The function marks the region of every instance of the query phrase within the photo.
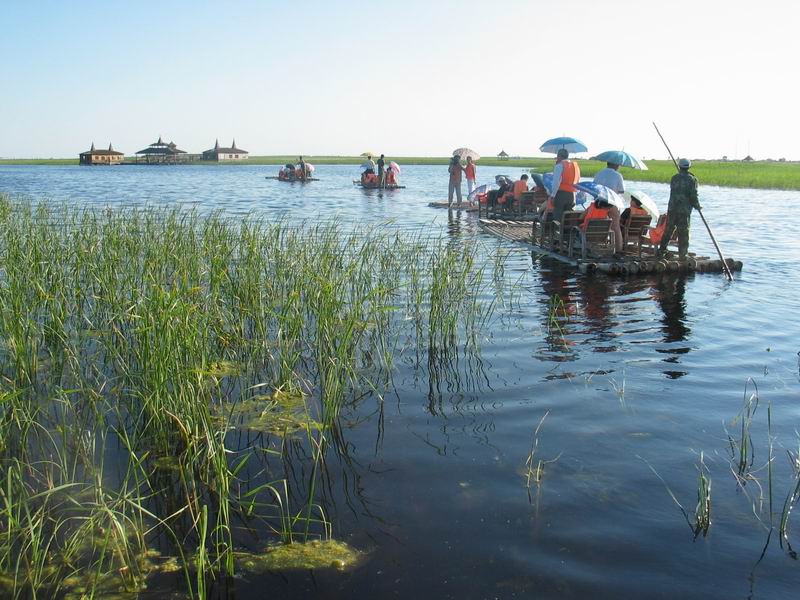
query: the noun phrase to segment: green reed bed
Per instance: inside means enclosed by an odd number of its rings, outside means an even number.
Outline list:
[[[323,493],[327,449],[342,446],[339,417],[354,401],[380,400],[391,384],[394,361],[409,348],[435,370],[441,357],[474,351],[492,308],[480,301],[485,283],[475,247],[378,228],[346,232],[336,224],[267,223],[253,218],[240,222],[171,210],[90,211],[0,198],[0,592],[8,597],[97,596],[138,592],[170,575],[186,596],[201,597],[248,565],[291,567],[286,556],[342,568],[358,563],[359,553],[334,540]],[[297,552],[275,553],[280,544],[300,545]]]

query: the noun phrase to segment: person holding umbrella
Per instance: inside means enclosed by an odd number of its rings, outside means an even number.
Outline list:
[[[302,181],[306,181],[307,175],[306,164],[302,156],[299,156],[298,165],[299,171],[298,178]]]
[[[577,162],[569,160],[569,151],[565,148],[561,148],[557,151],[556,164],[553,173],[553,181],[550,195],[549,197],[553,205],[552,220],[560,222],[564,212],[575,207],[575,184],[580,181],[580,170]]]
[[[449,175],[448,202],[448,207],[452,204],[454,192],[456,193],[457,201],[458,205],[462,203],[462,194],[461,190],[462,176],[464,169],[461,164],[459,155],[454,155],[451,159],[448,169]]]
[[[668,209],[668,220],[665,233],[660,242],[658,254],[664,255],[673,233],[677,228],[679,259],[683,260],[687,256],[689,244],[690,219],[692,209],[702,210],[699,204],[697,190],[698,182],[695,176],[690,173],[691,161],[682,157],[678,162],[679,172],[671,178]]]

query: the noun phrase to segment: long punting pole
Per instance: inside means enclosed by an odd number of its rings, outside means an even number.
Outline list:
[[[699,207],[697,210],[707,230],[715,248],[717,251],[723,266],[723,269],[727,277],[731,281],[733,281],[733,277],[731,271],[710,227]],[[654,127],[662,142],[666,148],[677,170],[681,171],[670,149],[654,121],[653,123]]]

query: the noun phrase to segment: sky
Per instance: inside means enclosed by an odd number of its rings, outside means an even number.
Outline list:
[[[232,140],[252,154],[354,155],[369,151],[399,156],[443,156],[464,145],[484,154],[541,155],[537,148],[548,138],[569,134],[585,142],[591,154],[618,148],[648,159],[668,157],[651,123],[655,120],[676,155],[694,158],[745,157],[800,160],[797,60],[800,55],[800,3],[795,0],[549,0],[406,0],[392,3],[308,0],[302,3],[262,1],[84,2],[0,0],[0,157],[74,157],[93,143],[133,154],[162,136],[192,154]]]

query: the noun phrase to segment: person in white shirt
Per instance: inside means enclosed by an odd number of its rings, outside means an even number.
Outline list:
[[[618,171],[620,165],[611,162],[607,162],[607,167],[598,172],[595,176],[593,182],[597,184],[603,185],[620,194],[624,193],[625,190],[623,177]]]

